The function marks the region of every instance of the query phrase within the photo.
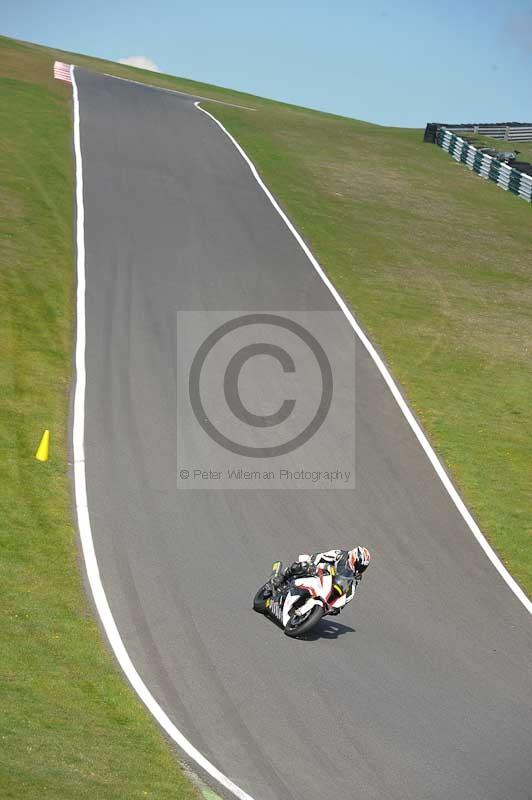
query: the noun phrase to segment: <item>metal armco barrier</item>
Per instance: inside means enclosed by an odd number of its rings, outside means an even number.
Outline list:
[[[428,123],[425,135],[425,141],[435,141],[435,136],[438,129],[445,129],[453,131],[455,133],[470,133],[479,134],[510,142],[523,142],[532,141],[532,123],[528,123],[506,122],[507,123],[468,123],[460,124]]]
[[[463,163],[482,177],[494,181],[500,187],[517,195],[528,202],[532,202],[532,176],[520,171],[509,165],[490,156],[469,144],[450,130],[445,128],[438,128],[435,143],[451,155],[455,160]]]

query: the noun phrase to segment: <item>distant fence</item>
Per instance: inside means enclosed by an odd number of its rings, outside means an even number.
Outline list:
[[[507,122],[505,123],[468,123],[458,124],[428,123],[426,133],[435,136],[437,129],[443,129],[451,130],[456,133],[472,133],[486,136],[510,142],[523,142],[532,141],[532,123],[528,123]]]
[[[500,187],[517,195],[528,202],[532,202],[532,176],[518,170],[510,165],[491,156],[474,147],[458,136],[450,129],[438,127],[435,143],[441,147],[457,161],[463,163],[476,173],[485,178],[494,181]]]

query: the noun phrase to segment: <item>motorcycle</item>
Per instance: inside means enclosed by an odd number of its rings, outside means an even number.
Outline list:
[[[315,567],[308,576],[291,578],[277,587],[272,580],[281,573],[283,565],[279,561],[272,564],[272,573],[266,583],[257,590],[253,602],[253,607],[256,612],[263,614],[280,624],[287,636],[294,638],[307,634],[325,615],[335,615],[352,600],[359,580],[350,570],[337,571],[334,567]]]

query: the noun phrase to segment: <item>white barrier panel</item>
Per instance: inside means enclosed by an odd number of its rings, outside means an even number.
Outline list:
[[[440,129],[436,142],[458,162],[462,163],[485,179],[490,179],[506,191],[510,190],[514,194],[530,202],[532,201],[532,177],[515,169],[505,162],[495,159],[483,152],[480,160],[475,164],[478,154],[482,152],[448,129]],[[511,189],[510,180],[514,172]]]

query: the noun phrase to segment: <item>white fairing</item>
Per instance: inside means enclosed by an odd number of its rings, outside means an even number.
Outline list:
[[[289,592],[287,596],[283,607],[282,622],[285,627],[289,619],[291,610],[294,604],[298,598],[296,595],[293,595]]]
[[[318,605],[324,607],[324,602],[331,592],[332,586],[332,579],[330,575],[324,575],[321,577],[306,577],[297,579],[293,582],[295,586],[310,589],[313,595],[298,609],[297,613],[304,614],[308,612],[312,607]],[[295,602],[299,599],[299,595],[295,595],[289,592],[285,600],[283,608],[283,625],[286,626],[290,617],[290,612]]]
[[[326,602],[330,595],[333,584],[333,577],[326,573],[320,576],[314,577],[303,577],[294,580],[293,586],[308,589],[311,595],[305,603],[297,609],[297,613],[302,615],[305,614],[317,605],[327,608]],[[277,616],[282,616],[282,622],[285,627],[289,621],[291,612],[295,603],[299,599],[300,595],[289,592],[286,596],[282,610],[278,609]],[[338,597],[331,603],[335,609],[340,609],[344,607],[353,599],[358,582],[355,579],[349,592]],[[306,560],[306,556],[300,556],[300,559]]]
[[[334,608],[337,609],[343,608],[349,601],[352,598],[349,598],[345,595],[343,595],[337,599],[334,603]]]

